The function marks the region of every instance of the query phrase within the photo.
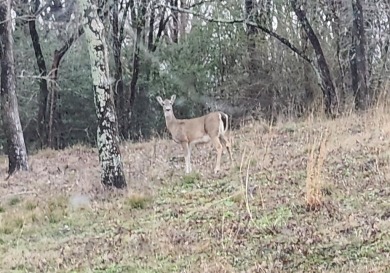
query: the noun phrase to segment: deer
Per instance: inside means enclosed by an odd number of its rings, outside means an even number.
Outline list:
[[[225,135],[228,129],[228,115],[220,111],[212,112],[202,116],[188,119],[177,119],[173,112],[173,105],[177,95],[172,95],[170,99],[163,100],[160,96],[155,97],[163,109],[167,128],[170,133],[173,140],[181,145],[184,151],[185,162],[186,166],[185,170],[187,174],[192,171],[191,164],[191,151],[194,146],[198,144],[204,144],[212,142],[217,152],[216,165],[215,163],[214,173],[216,174],[220,172],[220,163],[223,149],[223,145],[228,150],[231,164],[233,161],[231,150],[231,144]]]

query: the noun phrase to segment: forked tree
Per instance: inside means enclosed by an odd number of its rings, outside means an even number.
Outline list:
[[[19,114],[17,98],[16,93],[15,74],[13,47],[13,34],[11,14],[11,0],[0,0],[0,47],[1,69],[1,114],[3,121],[3,127],[7,140],[7,150],[9,161],[9,175],[19,170],[28,170],[28,164],[26,148],[21,124]]]
[[[79,7],[83,14],[83,25],[86,37],[90,59],[91,71],[93,83],[95,105],[98,122],[97,135],[97,139],[99,154],[99,158],[102,170],[101,177],[103,186],[110,188],[112,187],[121,188],[126,187],[126,180],[123,172],[123,168],[119,146],[119,139],[117,119],[114,107],[113,96],[111,88],[111,83],[109,77],[109,71],[107,47],[104,34],[104,26],[97,13],[97,7],[94,0],[79,0]]]

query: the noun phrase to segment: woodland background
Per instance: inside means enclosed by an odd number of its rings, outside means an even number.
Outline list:
[[[387,103],[390,0],[345,0],[341,1],[259,0],[232,1],[196,0],[72,0],[68,1],[0,0],[0,55],[1,77],[0,184],[0,272],[184,272],[389,272],[390,264],[390,123]],[[221,174],[213,174],[215,151],[206,147],[195,149],[192,156],[193,172],[185,176],[180,148],[170,138],[158,137],[166,132],[162,110],[156,99],[157,94],[166,98],[176,93],[175,112],[178,117],[192,117],[218,109],[230,115],[233,129],[230,133],[234,163],[229,165],[227,156],[223,156]],[[104,191],[116,187],[124,190]]]
[[[334,117],[354,109],[364,110],[386,97],[388,63],[390,0],[331,0],[327,1],[235,0],[226,1],[176,0],[100,0],[99,11],[105,25],[113,89],[121,139],[142,140],[162,132],[165,127],[161,110],[155,99],[156,95],[169,96],[176,93],[179,99],[175,109],[178,117],[191,117],[219,109],[231,115],[234,128],[247,118],[264,118],[271,122],[282,116],[296,117],[324,111],[328,115]],[[42,147],[63,148],[76,143],[96,144],[96,118],[94,106],[90,65],[79,12],[74,0],[66,1],[19,0],[12,3],[15,13],[14,49],[19,109],[27,148],[31,151]],[[5,138],[0,131],[1,147],[5,146]]]

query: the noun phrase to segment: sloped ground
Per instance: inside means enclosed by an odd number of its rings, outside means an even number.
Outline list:
[[[31,172],[18,174],[6,180],[6,158],[1,158],[0,205],[0,268],[2,272],[266,272],[390,272],[390,165],[390,121],[388,112],[378,111],[361,117],[352,116],[332,121],[307,121],[298,123],[286,122],[274,127],[256,124],[232,133],[235,164],[229,169],[228,158],[224,153],[225,170],[218,177],[212,174],[215,156],[206,145],[193,151],[193,164],[198,173],[184,176],[184,162],[174,158],[181,154],[180,148],[170,140],[155,140],[148,143],[126,144],[121,147],[129,188],[126,192],[102,193],[99,182],[100,177],[97,152],[93,148],[77,147],[58,152],[46,150],[30,157]],[[323,205],[316,211],[306,210],[306,182],[309,154],[315,140],[325,131],[329,136],[322,173],[315,178],[322,183]]]

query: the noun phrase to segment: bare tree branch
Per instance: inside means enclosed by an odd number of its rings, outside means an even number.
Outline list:
[[[131,1],[128,1],[126,4],[126,5],[123,12],[123,17],[120,25],[119,34],[119,39],[120,43],[122,43],[124,39],[124,28],[126,20],[127,15],[130,7]]]
[[[253,26],[259,29],[265,33],[278,40],[283,44],[289,48],[295,53],[310,64],[313,64],[313,61],[303,53],[303,51],[299,49],[291,43],[288,39],[283,37],[269,29],[256,23],[249,20],[243,18],[233,19],[228,20],[224,19],[215,18],[206,16],[200,13],[187,9],[166,5],[160,4],[156,6],[164,7],[168,8],[172,10],[184,13],[187,13],[212,23],[233,24],[243,23],[247,25]]]
[[[81,25],[78,29],[77,33],[74,33],[66,42],[59,50],[55,50],[59,56],[60,61],[62,58],[71,46],[80,36],[84,34],[84,29]]]
[[[209,0],[211,1],[204,0],[202,1],[196,2],[192,4],[185,8],[190,8],[188,9],[192,8],[208,3],[212,3],[216,1],[214,0]]]

